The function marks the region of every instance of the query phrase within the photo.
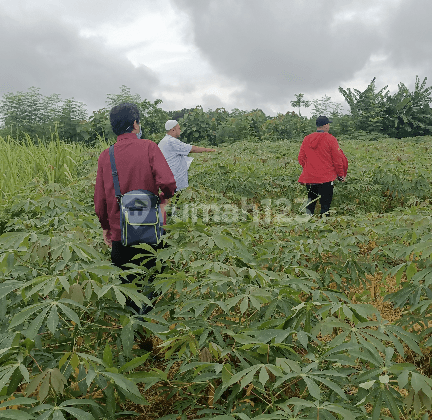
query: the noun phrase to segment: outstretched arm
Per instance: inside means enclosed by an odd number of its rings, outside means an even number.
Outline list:
[[[216,152],[216,149],[201,147],[193,145],[190,151],[190,153],[194,153],[209,152]]]

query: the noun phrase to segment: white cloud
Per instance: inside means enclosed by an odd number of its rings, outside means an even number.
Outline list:
[[[151,100],[162,98],[164,109],[178,109],[199,105],[246,109],[261,108],[269,113],[292,111],[290,103],[296,93],[304,93],[307,99],[316,99],[328,94],[335,101],[343,101],[337,86],[364,89],[373,77],[377,77],[377,86],[396,88],[400,81],[412,86],[417,73],[421,78],[432,73],[432,27],[429,23],[432,7],[430,0],[329,0],[325,2],[316,0],[272,0],[270,8],[265,0],[124,0],[76,0],[69,2],[54,0],[0,0],[0,28],[2,65],[0,69],[0,93],[27,89],[33,85],[41,88],[44,94],[59,93],[64,97],[74,97],[85,102],[92,108],[103,107],[107,93],[116,93],[123,84],[142,97]]]

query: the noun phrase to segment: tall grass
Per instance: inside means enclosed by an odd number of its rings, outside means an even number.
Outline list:
[[[52,137],[50,141],[35,143],[27,134],[24,142],[18,142],[10,136],[4,138],[0,137],[0,198],[8,198],[36,178],[45,183],[58,183],[67,185],[73,182],[76,177],[82,163],[90,158],[91,152],[88,147],[78,143],[69,144],[59,139],[58,135]]]

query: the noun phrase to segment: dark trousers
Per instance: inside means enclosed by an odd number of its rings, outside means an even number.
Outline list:
[[[328,183],[316,184],[305,184],[308,192],[308,201],[309,203],[306,207],[308,214],[314,214],[316,203],[316,201],[319,197],[321,208],[320,214],[327,213],[329,211],[333,195],[333,182],[326,182]]]
[[[129,246],[123,246],[120,241],[113,241],[112,243],[111,258],[114,265],[124,270],[126,270],[125,264],[130,263],[143,266],[148,270],[151,270],[155,265],[155,259],[145,260],[149,258],[146,256],[131,260],[132,258],[139,254],[146,254],[145,250]],[[142,308],[139,308],[131,299],[127,299],[127,305],[141,315],[149,312],[153,308],[144,304]],[[131,283],[137,279],[137,275],[131,274],[121,279],[123,284]],[[146,295],[150,300],[157,296],[157,292],[151,291],[146,293]],[[162,241],[160,245],[151,245],[155,249],[159,249],[162,245]],[[154,275],[149,278],[150,283],[154,280]]]

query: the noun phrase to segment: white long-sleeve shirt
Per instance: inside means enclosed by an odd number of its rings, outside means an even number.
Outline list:
[[[185,143],[178,139],[167,134],[159,143],[159,147],[163,154],[174,176],[177,186],[177,191],[188,187],[188,161],[187,156],[190,152],[192,148],[192,145]]]

